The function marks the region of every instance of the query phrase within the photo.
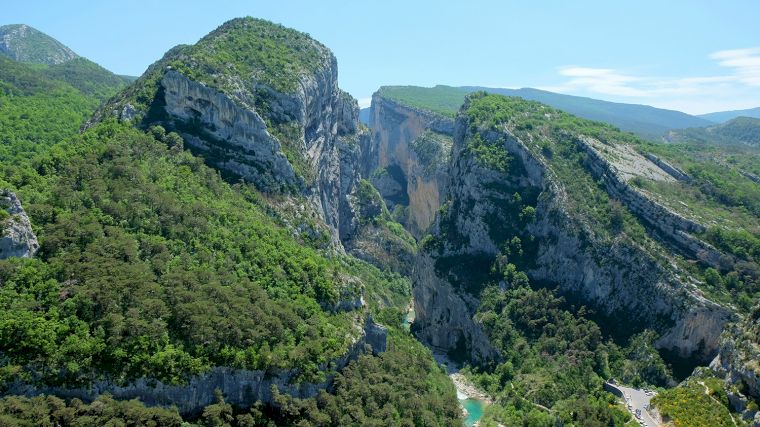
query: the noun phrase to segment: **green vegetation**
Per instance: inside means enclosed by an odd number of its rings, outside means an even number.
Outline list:
[[[390,349],[378,357],[364,355],[348,365],[335,379],[335,389],[333,395],[323,391],[314,399],[296,399],[276,393],[277,408],[257,404],[250,408],[238,408],[226,403],[220,392],[217,396],[217,402],[204,408],[200,416],[183,419],[175,408],[147,408],[137,400],[119,401],[105,394],[89,405],[77,399],[66,401],[54,396],[40,396],[32,398],[10,396],[0,399],[0,425],[11,427],[62,426],[90,426],[117,425],[211,427],[338,426],[355,425],[368,426],[405,425],[457,427],[461,425],[460,411],[453,386],[444,373],[433,361],[430,352],[406,333],[396,328],[390,337]]]
[[[328,49],[313,39],[307,34],[264,20],[247,17],[230,20],[203,38],[196,44],[185,50],[169,64],[190,78],[224,91],[235,90],[239,81],[230,81],[229,76],[239,76],[242,82],[252,93],[257,92],[259,84],[264,84],[276,92],[289,93],[296,91],[302,74],[312,74],[329,65],[331,55]],[[267,94],[265,89],[256,93],[264,99],[256,101],[267,103]]]
[[[419,87],[415,86],[383,86],[378,91],[380,96],[390,99],[405,105],[430,111],[446,116],[454,117],[462,104],[468,92],[464,89],[439,85],[432,88]]]
[[[663,420],[669,421],[676,427],[731,427],[736,425],[732,419],[728,407],[728,400],[721,381],[716,379],[700,381],[696,378],[692,378],[686,385],[663,391],[652,399],[651,405],[658,409]]]
[[[760,147],[760,118],[746,117],[738,117],[728,121],[714,126],[683,129],[672,131],[668,133],[667,137],[670,142],[689,143],[717,145],[739,145],[743,144],[755,147]]]
[[[535,155],[543,158],[565,188],[571,212],[594,230],[595,239],[616,240],[627,238],[655,253],[668,253],[661,245],[648,236],[642,223],[627,209],[609,196],[606,190],[588,171],[588,157],[579,147],[578,140],[585,135],[593,137],[607,145],[628,144],[643,152],[651,152],[682,168],[693,177],[693,183],[654,181],[639,177],[631,181],[660,203],[679,213],[700,223],[713,225],[700,237],[734,257],[725,259],[726,267],[720,271],[721,277],[708,279],[706,266],[686,262],[677,257],[680,267],[704,281],[702,288],[712,299],[738,304],[743,310],[749,310],[760,293],[760,268],[756,257],[758,240],[760,236],[760,187],[742,174],[760,169],[760,153],[746,148],[739,148],[718,153],[716,148],[687,145],[658,145],[645,142],[630,134],[623,133],[611,126],[578,118],[535,102],[480,93],[470,96],[465,113],[469,117],[473,138],[488,129],[507,129],[520,138]],[[497,160],[493,155],[483,155],[487,159]],[[496,162],[492,167],[498,170]]]
[[[407,274],[411,273],[411,261],[416,251],[416,242],[409,232],[393,219],[380,194],[368,180],[360,180],[354,194],[353,202],[358,214],[359,226],[356,234],[347,243],[349,251],[383,269],[389,269],[398,273]]]
[[[563,309],[564,302],[547,289],[534,290],[529,287],[527,276],[509,264],[501,270],[508,289],[502,290],[495,286],[487,286],[482,293],[477,318],[482,323],[492,342],[504,357],[499,364],[477,368],[468,368],[463,371],[497,400],[486,412],[482,425],[498,422],[507,425],[526,425],[549,426],[558,424],[583,426],[596,425],[602,426],[623,425],[631,417],[615,404],[615,398],[602,390],[603,380],[617,373],[620,365],[625,362],[624,353],[613,343],[603,341],[601,332],[596,324],[583,318],[583,308],[577,315]]]
[[[147,408],[137,400],[125,401],[118,401],[106,395],[99,398],[90,404],[86,404],[77,399],[67,402],[55,396],[40,396],[31,398],[16,396],[8,396],[0,399],[0,425],[7,427],[36,427],[40,426],[85,427],[130,425],[135,426],[155,426],[178,427],[182,426],[182,419],[175,409],[153,408]]]
[[[98,100],[84,94],[65,82],[50,78],[44,69],[36,68],[0,56],[0,155],[4,159],[26,156],[46,149],[51,145],[65,138],[75,135],[80,126],[98,104]],[[14,165],[4,160],[1,166],[7,176]]]
[[[507,129],[520,138],[537,157],[544,158],[551,170],[565,187],[570,198],[572,213],[588,222],[600,238],[617,238],[621,232],[636,240],[645,241],[645,229],[632,214],[611,199],[602,185],[596,181],[586,167],[587,157],[578,147],[578,139],[584,134],[609,143],[630,142],[638,140],[631,135],[621,133],[612,126],[581,119],[536,102],[487,94],[482,92],[470,96],[463,114],[467,115],[476,147],[483,147],[481,131]],[[495,170],[500,170],[506,153],[502,142],[494,141],[484,148],[480,148],[483,160],[492,163]]]
[[[269,216],[274,206],[247,185],[231,185],[183,149],[180,136],[153,126],[146,133],[123,124],[103,123],[78,136],[75,131],[95,101],[68,85],[41,74],[50,68],[35,69],[3,59],[3,92],[9,126],[4,128],[0,187],[13,189],[22,199],[43,245],[38,258],[0,260],[0,346],[4,352],[0,370],[0,388],[15,380],[51,385],[80,386],[102,378],[124,383],[140,376],[177,384],[216,365],[247,369],[300,369],[299,381],[324,381],[324,373],[317,366],[345,353],[356,332],[352,325],[356,313],[331,314],[321,307],[362,288],[374,318],[391,325],[398,325],[402,308],[408,304],[411,290],[409,279],[350,257],[324,255],[318,242],[298,238]],[[399,324],[390,341],[390,350],[381,357],[363,356],[337,377],[335,394],[322,393],[320,398],[290,404],[318,407],[320,412],[288,413],[270,407],[234,408],[220,400],[192,422],[204,425],[289,425],[309,425],[312,416],[334,418],[330,425],[342,425],[343,407],[364,424],[391,419],[431,425],[458,425],[460,415],[452,386],[424,348],[401,330]],[[102,425],[106,423],[177,425],[183,421],[174,409],[147,409],[137,402],[120,402],[104,396],[88,406],[76,400],[64,402],[54,397],[24,398],[8,397],[0,402],[0,419],[7,425]],[[414,242],[381,205],[380,214],[364,217],[365,225],[382,229],[413,250]],[[19,128],[15,112],[41,118],[34,123],[57,124],[48,128]],[[377,192],[366,182],[358,191],[362,203],[372,201]],[[64,102],[81,101],[75,114],[65,115]],[[58,96],[57,110],[41,108]],[[364,402],[375,395],[380,409]]]
[[[511,97],[515,97],[538,102],[586,119],[608,123],[644,138],[655,141],[661,140],[664,134],[671,129],[679,129],[710,125],[710,121],[680,112],[656,108],[647,105],[627,104],[604,101],[590,98],[560,94],[531,88],[514,89],[478,87],[454,87],[439,85],[431,88],[412,86],[387,86],[380,89],[380,95],[407,105],[452,117],[457,113],[467,94],[480,91]]]
[[[341,266],[300,244],[269,219],[256,204],[257,196],[245,187],[231,188],[189,153],[171,151],[165,143],[139,131],[112,123],[86,133],[75,142],[37,159],[30,168],[44,171],[33,187],[14,179],[11,186],[18,188],[42,240],[41,260],[10,260],[0,263],[3,285],[0,341],[7,357],[6,368],[26,378],[33,372],[45,381],[81,382],[106,373],[123,381],[143,375],[171,382],[183,381],[184,375],[199,372],[213,364],[252,369],[300,367],[307,379],[317,375],[317,365],[345,352],[350,337],[336,332],[347,329],[348,316],[324,313],[318,303],[336,300]]]
[[[319,426],[384,426],[388,425],[409,426],[462,426],[461,414],[453,385],[442,370],[433,360],[431,352],[399,328],[392,331],[389,337],[390,349],[378,357],[363,356],[343,370],[335,380],[336,389],[334,394],[321,393],[316,399],[302,400],[281,396],[278,402],[285,419],[279,419],[277,425]]]
[[[52,79],[65,82],[77,89],[87,96],[92,97],[100,101],[104,101],[112,96],[120,89],[126,86],[131,81],[122,77],[118,76],[103,68],[95,63],[84,58],[77,58],[59,65],[50,66],[41,70],[43,74]]]
[[[325,47],[305,34],[264,20],[247,17],[230,20],[193,45],[179,45],[167,52],[162,59],[151,65],[144,75],[95,113],[97,120],[104,120],[111,116],[112,109],[120,110],[128,104],[135,109],[134,123],[144,128],[158,124],[175,131],[190,131],[218,146],[226,143],[215,139],[194,122],[180,123],[168,119],[164,106],[164,99],[160,82],[167,70],[172,69],[197,82],[226,94],[234,102],[243,103],[245,108],[253,107],[266,123],[268,131],[280,141],[283,152],[297,174],[307,185],[313,183],[317,173],[308,161],[302,136],[307,130],[302,128],[298,118],[283,110],[282,105],[271,105],[280,102],[283,95],[292,95],[297,91],[304,76],[313,76],[334,65],[332,53]],[[215,165],[222,150],[210,150],[204,154],[210,165]]]
[[[692,178],[692,182],[660,182],[643,179],[636,180],[635,184],[653,196],[661,203],[676,212],[699,223],[707,225],[707,231],[698,236],[730,256],[724,258],[719,280],[706,281],[706,286],[715,298],[737,304],[743,311],[749,311],[760,296],[760,187],[743,174],[760,172],[760,150],[742,146],[720,146],[696,144],[674,144],[668,145],[642,144],[637,148],[643,152],[651,152],[684,170]],[[694,273],[704,277],[705,270],[690,267]]]
[[[453,141],[450,136],[432,131],[426,131],[421,135],[410,143],[410,147],[416,154],[422,166],[425,176],[430,176],[440,170],[448,166]]]

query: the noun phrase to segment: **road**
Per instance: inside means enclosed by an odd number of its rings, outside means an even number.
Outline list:
[[[626,399],[626,405],[630,404],[631,406],[629,410],[633,415],[637,409],[641,411],[641,419],[646,422],[649,427],[655,427],[661,425],[656,422],[645,408],[649,406],[650,401],[653,396],[647,396],[643,390],[627,387],[617,384],[606,383],[610,387],[615,388],[622,392]]]

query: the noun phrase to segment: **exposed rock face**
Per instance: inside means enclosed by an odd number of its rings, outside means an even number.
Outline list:
[[[415,311],[414,329],[416,337],[436,351],[452,353],[454,357],[466,358],[481,363],[498,360],[500,356],[481,327],[473,318],[479,304],[478,298],[457,289],[444,278],[440,278],[435,267],[435,259],[426,253],[420,253],[415,260],[415,268],[413,276],[414,307]]]
[[[148,406],[176,406],[183,416],[197,416],[204,407],[215,402],[215,390],[219,390],[224,394],[226,402],[241,407],[249,407],[257,402],[273,403],[272,387],[276,387],[280,393],[299,398],[315,397],[319,391],[330,387],[334,375],[330,374],[325,382],[315,383],[296,382],[298,371],[292,370],[271,372],[267,371],[250,371],[219,367],[215,367],[208,372],[190,379],[186,385],[172,385],[140,379],[129,385],[122,386],[106,381],[98,381],[92,387],[76,389],[50,388],[40,389],[26,384],[16,383],[10,386],[9,394],[27,395],[52,394],[65,398],[76,397],[86,401],[92,401],[102,394],[109,393],[116,399],[125,400],[138,398]],[[352,345],[345,355],[326,364],[322,369],[339,371],[362,354],[367,348],[376,355],[387,350],[387,332],[385,328],[375,323],[371,317],[366,317],[361,336]]]
[[[421,145],[419,139],[431,132],[440,136],[429,142],[440,145],[439,141],[453,134],[453,120],[437,114],[403,105],[378,94],[373,94],[370,121],[372,137],[363,148],[362,170],[363,175],[370,178],[385,200],[388,208],[392,210],[398,205],[408,207],[407,228],[415,237],[421,238],[435,217],[435,212],[442,203],[445,193],[445,186],[448,179],[447,169],[449,150],[445,143],[437,150],[425,153],[418,150]]]
[[[0,52],[19,62],[37,63],[51,65],[61,64],[70,60],[80,57],[66,46],[49,36],[27,25],[21,24],[17,25],[8,25],[0,26]]]
[[[725,377],[730,405],[736,411],[742,413],[742,418],[746,420],[754,420],[754,425],[760,426],[760,412],[748,406],[750,400],[760,403],[760,306],[758,306],[746,320],[726,331],[723,335],[719,353],[711,363],[710,368],[718,374]]]
[[[4,259],[12,257],[28,258],[33,257],[39,248],[39,243],[35,234],[32,229],[30,221],[19,200],[15,194],[5,190],[0,192],[0,208],[9,214],[9,217],[0,221],[0,259]]]
[[[692,178],[685,172],[679,168],[669,163],[655,155],[650,153],[643,154],[647,159],[651,161],[674,178],[680,181],[691,182]]]
[[[164,94],[165,109],[173,122],[171,127],[180,129],[185,128],[182,134],[188,144],[198,149],[214,166],[239,176],[266,190],[278,190],[298,185],[298,181],[291,165],[283,153],[279,141],[269,134],[266,123],[254,109],[241,108],[231,99],[222,93],[193,81],[176,71],[168,70],[160,81]]]
[[[337,61],[328,48],[313,42],[316,63],[311,71],[299,74],[297,83],[292,91],[278,91],[249,77],[227,72],[202,77],[215,82],[215,87],[191,78],[169,65],[177,61],[186,61],[190,47],[180,45],[168,52],[163,59],[152,65],[141,79],[98,111],[85,127],[89,127],[112,114],[122,121],[134,121],[142,127],[158,124],[182,135],[188,147],[202,155],[208,163],[233,179],[243,179],[256,185],[260,190],[292,198],[308,205],[330,229],[333,248],[342,251],[341,233],[346,233],[354,226],[346,200],[359,178],[360,141],[368,137],[367,130],[358,124],[358,102],[337,87]],[[139,96],[134,88],[154,84],[158,83],[153,100],[138,105]],[[191,61],[183,65],[191,68],[199,66]]]
[[[474,136],[465,115],[459,115],[456,125],[447,203],[432,228],[434,236],[439,236],[435,250],[429,248],[420,254],[414,280],[414,290],[419,337],[437,347],[452,349],[458,345],[455,330],[468,341],[464,344],[475,355],[491,355],[491,351],[481,338],[480,327],[472,319],[477,303],[478,286],[461,278],[462,274],[479,270],[487,270],[505,243],[500,237],[504,228],[519,227],[519,224],[503,224],[510,220],[505,214],[511,194],[517,191],[525,198],[535,198],[535,219],[525,225],[524,233],[536,242],[534,257],[524,268],[532,281],[558,287],[560,292],[626,324],[627,330],[651,328],[661,332],[658,347],[675,351],[683,357],[692,356],[708,361],[716,354],[723,325],[732,317],[726,309],[702,297],[693,284],[681,281],[666,262],[626,239],[603,240],[585,223],[572,215],[564,187],[556,178],[544,158],[535,154],[507,129],[475,131],[482,140],[495,144],[502,144],[513,159],[506,174],[483,165],[466,146],[468,140]],[[610,180],[609,191],[613,197],[625,197],[626,193],[614,187],[620,178],[599,157],[589,156],[590,170],[600,169],[599,176]],[[652,220],[661,219],[673,228],[688,227],[690,223],[642,204],[642,212],[652,212]],[[464,268],[456,265],[468,259],[482,259],[481,263]]]
[[[624,204],[636,215],[657,231],[659,235],[673,246],[688,256],[699,260],[715,268],[723,268],[728,267],[724,263],[729,262],[728,257],[720,252],[711,245],[695,237],[692,233],[700,233],[705,231],[705,227],[676,213],[652,199],[641,191],[631,186],[628,182],[634,175],[622,173],[617,165],[610,162],[600,151],[603,144],[591,138],[583,138],[578,141],[579,148],[589,156],[587,166],[595,177],[603,182],[608,193]],[[645,157],[650,160],[664,171],[678,179],[687,179],[676,177],[683,173],[656,157],[651,155]],[[644,157],[640,156],[640,164]]]

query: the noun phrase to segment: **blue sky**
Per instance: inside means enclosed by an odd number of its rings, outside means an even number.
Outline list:
[[[391,0],[379,1],[207,1],[71,1],[5,0],[1,23],[26,23],[62,41],[78,53],[117,73],[137,75],[175,44],[192,43],[230,18],[248,15],[267,19],[307,32],[331,48],[339,60],[340,86],[365,103],[378,86],[392,84],[433,85],[437,84],[506,87],[537,87],[560,92],[616,101],[642,103],[696,113],[760,106],[760,1],[745,0],[705,1],[589,1],[440,1]]]

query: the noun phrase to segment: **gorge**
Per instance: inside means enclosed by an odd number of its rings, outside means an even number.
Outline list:
[[[358,101],[338,87],[338,60],[328,48],[306,34],[261,19],[237,17],[192,44],[175,46],[130,85],[115,84],[101,104],[67,123],[63,138],[47,144],[36,133],[2,156],[9,166],[0,176],[0,392],[0,418],[67,425],[76,417],[106,423],[109,413],[151,420],[159,425],[462,425],[461,400],[469,407],[468,425],[622,425],[632,418],[603,385],[612,378],[637,387],[658,387],[660,421],[677,420],[683,393],[717,395],[700,407],[722,422],[739,417],[749,425],[760,426],[758,352],[759,286],[756,189],[736,157],[718,161],[698,146],[665,146],[533,101],[478,90],[445,108],[434,98],[450,88],[381,87],[372,97],[368,126],[360,124]],[[0,58],[10,78],[3,96],[9,104],[25,97],[86,96],[64,80],[48,80],[42,64],[28,67]],[[478,396],[460,395],[449,375],[456,375]],[[738,187],[747,197],[731,197]]]

